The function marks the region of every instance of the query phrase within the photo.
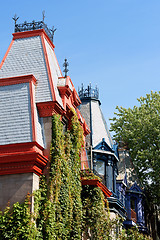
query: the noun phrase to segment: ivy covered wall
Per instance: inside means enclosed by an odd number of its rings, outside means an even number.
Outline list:
[[[116,224],[116,220],[112,222],[109,218],[109,212],[102,192],[99,188],[91,186],[81,186],[81,174],[80,151],[83,145],[83,133],[76,114],[74,112],[70,129],[63,133],[63,126],[58,115],[53,115],[52,122],[52,139],[50,155],[51,155],[51,160],[48,166],[48,174],[41,177],[39,190],[34,193],[34,197],[35,201],[34,206],[34,213],[30,213],[30,195],[26,196],[26,200],[23,204],[15,203],[12,208],[8,206],[3,213],[0,211],[0,239],[17,240],[23,239],[28,240],[78,240],[82,239],[82,236],[87,239],[99,240],[112,239],[112,235],[111,228]],[[132,239],[128,237],[127,232],[121,232],[117,238],[118,239]],[[147,238],[140,238],[134,238],[137,239],[148,239]]]

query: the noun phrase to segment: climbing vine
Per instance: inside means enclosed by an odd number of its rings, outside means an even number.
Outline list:
[[[89,239],[102,240],[112,239],[111,228],[116,224],[115,220],[111,222],[109,214],[108,205],[102,192],[99,188],[91,186],[81,186],[81,177],[88,179],[98,178],[93,173],[86,171],[81,173],[80,152],[83,145],[83,133],[76,114],[72,109],[72,116],[70,127],[64,134],[63,130],[63,126],[59,115],[53,115],[52,120],[52,139],[50,153],[50,160],[48,168],[49,172],[46,176],[41,176],[39,189],[34,194],[34,213],[31,213],[30,208],[30,200],[31,196],[27,195],[25,202],[23,204],[15,203],[12,208],[7,207],[4,212],[0,212],[0,239],[17,240],[21,239],[28,240],[81,240],[83,235]],[[121,233],[117,239],[131,239],[126,237],[128,233],[125,232]]]

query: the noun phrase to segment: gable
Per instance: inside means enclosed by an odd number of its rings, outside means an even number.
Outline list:
[[[136,182],[131,186],[130,190],[138,192],[142,192],[141,188],[138,186]]]
[[[98,150],[111,151],[113,153],[114,152],[110,147],[105,141],[103,138],[102,141],[95,146],[94,149]]]

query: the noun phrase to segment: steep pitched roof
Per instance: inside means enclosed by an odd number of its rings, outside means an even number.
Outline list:
[[[92,127],[92,135],[93,147],[94,147],[102,141],[102,138],[105,138],[105,140],[109,147],[112,148],[113,145],[111,137],[105,120],[99,104],[99,101],[95,100],[94,102],[92,99],[91,103]]]
[[[13,39],[9,48],[5,56],[0,65],[0,79],[8,77],[20,76],[28,74],[33,74],[37,80],[36,89],[36,103],[42,102],[57,101],[59,105],[63,108],[62,101],[57,88],[58,77],[63,77],[59,67],[54,51],[54,46],[48,37],[43,29],[38,30],[16,33],[13,34]]]

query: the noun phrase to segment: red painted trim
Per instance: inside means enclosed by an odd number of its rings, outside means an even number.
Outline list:
[[[0,79],[0,86],[4,86],[11,85],[19,84],[23,83],[32,82],[35,84],[36,84],[36,80],[37,81],[35,77],[32,75],[22,75],[24,76],[19,76],[4,78]]]
[[[58,114],[63,115],[64,113],[64,111],[60,105],[55,101],[53,102],[46,102],[38,103],[36,104],[38,109],[39,115],[41,117],[46,117],[53,116],[53,114]]]
[[[48,42],[54,52],[54,50],[55,46],[49,37],[46,33],[44,29],[43,28],[43,32],[44,36]]]
[[[30,96],[31,110],[31,114],[32,130],[32,141],[37,141],[36,121],[36,111],[35,106],[36,108],[35,101],[35,95],[33,87],[33,83],[31,82],[29,83],[30,87]]]
[[[97,187],[98,187],[102,190],[106,197],[111,197],[112,194],[106,186],[97,179],[82,179],[81,183],[83,184],[81,185],[91,185]]]
[[[56,99],[56,97],[54,89],[52,76],[50,67],[49,60],[46,47],[45,45],[44,36],[41,36],[42,45],[43,47],[44,55],[46,63],[47,70],[49,79],[50,86],[51,90],[52,100],[55,101]]]
[[[44,35],[45,37],[46,38],[53,49],[56,47],[54,45],[46,33],[44,29],[36,29],[38,30],[27,31],[21,32],[17,32],[12,34],[13,36],[13,40],[22,38],[26,38],[31,37],[40,36]]]
[[[12,144],[0,145],[0,155],[12,153],[26,152],[30,152],[33,151],[43,155],[43,150],[45,149],[36,142],[27,142],[25,143],[18,143]]]
[[[47,165],[48,159],[44,156],[43,155],[42,148],[38,143],[34,142],[30,143],[13,144],[1,146],[0,147],[1,152],[0,157],[0,175],[12,174],[19,173],[33,172],[37,174],[37,175],[41,175],[45,166]]]
[[[7,58],[9,52],[12,46],[14,41],[12,40],[3,58],[1,63],[0,64],[0,69],[1,69],[4,63],[6,58]]]
[[[63,97],[65,95],[68,99],[69,97],[72,93],[71,88],[70,90],[69,86],[65,85],[67,86],[59,86],[57,87],[59,91],[61,96]]]
[[[54,51],[55,58],[60,71],[62,78],[63,76],[63,75],[60,67],[58,61],[56,57],[55,53]]]
[[[12,34],[13,36],[13,40],[17,39],[26,38],[37,36],[41,36],[44,30],[42,29],[37,29],[39,30],[27,31],[21,32],[17,32]]]

